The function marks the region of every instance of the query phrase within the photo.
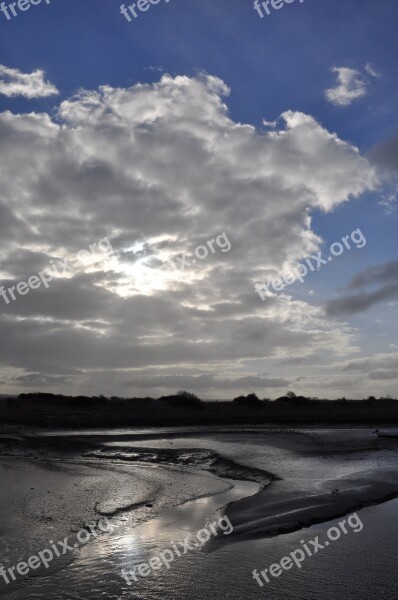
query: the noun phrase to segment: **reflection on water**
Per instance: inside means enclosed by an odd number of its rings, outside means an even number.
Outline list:
[[[80,560],[53,578],[42,579],[26,589],[9,595],[11,599],[48,600],[75,600],[122,599],[153,600],[158,599],[187,600],[258,600],[337,600],[397,600],[398,588],[395,578],[395,553],[398,541],[398,532],[395,525],[398,515],[398,500],[365,509],[359,512],[364,528],[360,533],[347,535],[303,563],[302,568],[284,572],[281,577],[271,579],[267,587],[259,588],[252,577],[253,568],[264,569],[301,546],[300,539],[306,541],[325,534],[325,528],[335,525],[335,521],[272,539],[258,540],[229,545],[214,553],[194,551],[175,561],[170,569],[153,572],[148,578],[141,577],[130,588],[120,576],[121,560],[134,564],[150,556],[154,550],[163,547],[157,536],[165,542],[188,530],[176,514],[174,530],[171,515],[164,521],[165,531],[160,520],[147,525],[152,551],[148,550],[143,528],[136,532],[126,532],[121,535],[107,536],[84,550]]]
[[[212,496],[205,497],[188,502],[181,506],[164,512],[160,517],[154,519],[131,531],[125,529],[118,537],[118,547],[115,551],[119,554],[118,563],[123,568],[130,570],[142,562],[147,562],[150,558],[166,548],[170,548],[173,543],[178,543],[189,537],[191,541],[195,538],[195,545],[199,548],[191,551],[198,553],[203,544],[198,542],[196,535],[198,531],[207,526],[209,522],[215,521],[219,510],[227,504],[243,497],[255,494],[259,489],[259,484],[251,482],[231,482],[231,488],[226,492]],[[225,535],[220,529],[217,535]]]
[[[174,569],[178,570],[180,562],[185,561],[193,570],[195,564],[206,558],[202,543],[198,543],[196,536],[198,531],[216,520],[220,515],[220,509],[229,503],[256,493],[259,489],[259,484],[251,482],[225,480],[231,486],[228,491],[194,500],[164,512],[161,516],[131,530],[128,525],[119,526],[112,534],[105,534],[92,543],[81,548],[79,558],[65,570],[52,574],[51,578],[42,578],[30,581],[28,587],[15,592],[14,598],[36,598],[41,600],[49,597],[62,599],[70,597],[70,590],[74,589],[73,598],[97,598],[104,593],[103,585],[106,589],[107,598],[138,597],[155,597],[169,579],[169,575]],[[176,560],[168,571],[165,566],[161,570],[153,571],[147,579],[140,577],[134,588],[129,587],[121,575],[121,569],[130,570],[141,563],[146,562],[163,550],[188,538],[197,546]],[[217,528],[218,535],[223,535],[222,530]],[[141,591],[135,596],[137,585]],[[66,589],[63,582],[68,581]],[[104,573],[108,574],[105,581]]]
[[[395,526],[398,515],[398,500],[363,509],[359,513],[365,528],[359,533],[344,536],[326,550],[308,559],[300,569],[292,570],[273,580],[264,588],[259,588],[252,576],[253,569],[265,569],[302,545],[300,541],[313,539],[334,523],[319,525],[270,539],[260,539],[229,544],[213,551],[209,547],[195,548],[174,561],[169,569],[163,567],[129,586],[121,575],[121,568],[130,570],[187,537],[194,538],[198,531],[216,520],[222,508],[229,503],[257,492],[258,483],[229,481],[230,489],[216,495],[204,497],[165,511],[160,516],[133,529],[125,523],[111,534],[106,534],[81,549],[76,560],[65,568],[48,576],[27,579],[23,588],[9,588],[7,596],[11,600],[136,600],[238,600],[337,600],[398,600],[398,591],[395,577],[395,554],[398,541],[398,532]],[[367,439],[369,432],[359,429],[355,437],[355,447],[350,454],[310,453],[305,454],[267,443],[261,434],[251,438],[236,434],[220,437],[174,440],[174,445],[180,447],[210,447],[243,463],[270,469],[293,481],[299,490],[311,484],[315,491],[325,479],[369,470],[378,471],[378,467],[393,467],[396,463],[396,453],[381,449],[377,453],[361,450],[362,438]],[[161,441],[149,445],[165,445]],[[349,435],[345,430],[339,436]]]

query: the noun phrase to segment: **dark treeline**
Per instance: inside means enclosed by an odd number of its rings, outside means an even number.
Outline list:
[[[0,422],[4,424],[32,425],[42,427],[108,427],[206,425],[226,425],[307,424],[376,424],[385,425],[398,423],[398,401],[389,397],[376,399],[372,396],[365,400],[353,400],[342,398],[335,400],[323,400],[298,396],[291,392],[274,400],[265,399],[261,400],[254,394],[239,397],[227,402],[203,401],[193,394],[183,391],[175,394],[158,398],[127,398],[99,396],[95,397],[79,396],[74,397],[45,393],[22,393],[18,397],[0,398]]]

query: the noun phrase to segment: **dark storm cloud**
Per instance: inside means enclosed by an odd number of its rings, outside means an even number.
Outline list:
[[[12,380],[15,385],[21,385],[30,389],[38,389],[45,388],[49,386],[57,385],[66,384],[72,381],[70,378],[58,376],[50,376],[45,374],[39,373],[32,373],[22,376],[16,377]]]
[[[123,383],[124,387],[152,388],[183,389],[185,388],[199,390],[207,388],[225,390],[244,390],[252,388],[260,389],[284,387],[289,385],[289,381],[282,378],[272,378],[257,376],[247,376],[234,379],[218,379],[212,375],[200,375],[196,376],[184,375],[165,375],[163,376],[151,376],[147,378],[140,378],[132,379]]]
[[[381,370],[377,371],[374,371],[370,373],[369,374],[369,378],[373,380],[383,380],[398,379],[398,372],[395,370]]]
[[[348,287],[352,289],[359,288],[367,285],[371,285],[377,283],[391,283],[398,282],[398,261],[390,261],[390,262],[372,267],[364,270],[352,279]]]
[[[398,133],[389,139],[377,145],[370,151],[369,156],[370,160],[379,168],[386,173],[398,176]]]
[[[347,288],[351,290],[356,290],[378,284],[383,284],[378,289],[369,291],[363,289],[359,292],[347,294],[335,299],[328,301],[325,306],[327,314],[331,316],[339,316],[359,313],[364,311],[381,302],[398,298],[398,261],[391,261],[385,264],[369,268],[364,270],[355,276],[348,285]]]
[[[381,302],[398,298],[398,283],[387,285],[373,292],[363,292],[349,295],[328,301],[325,306],[327,314],[333,317],[345,315],[350,315],[362,312]]]

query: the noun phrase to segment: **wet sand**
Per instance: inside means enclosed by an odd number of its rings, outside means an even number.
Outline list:
[[[116,558],[108,558],[102,568],[110,568],[107,561],[130,564],[153,549],[155,541],[149,532],[156,531],[157,546],[167,545],[160,532],[166,520],[176,525],[168,537],[178,536],[179,524],[183,518],[182,530],[193,531],[215,514],[226,513],[235,527],[232,535],[213,538],[190,563],[202,560],[203,553],[215,556],[232,542],[246,543],[251,540],[275,537],[351,512],[367,505],[380,503],[398,495],[398,479],[396,467],[398,444],[393,438],[377,438],[370,429],[298,431],[283,432],[256,430],[246,432],[225,430],[219,431],[182,430],[171,432],[105,432],[43,435],[39,432],[22,432],[0,438],[0,473],[2,485],[0,496],[0,565],[9,566],[48,546],[48,539],[61,539],[106,514],[117,527],[116,533],[101,535],[99,539],[57,561],[44,573],[39,570],[32,576],[13,583],[16,598],[25,598],[26,589],[42,587],[44,575],[52,577],[54,586],[65,570],[75,569],[86,555],[97,556],[112,551]],[[132,554],[121,550],[135,532],[141,530],[138,547]],[[0,581],[0,594],[9,594],[11,588]],[[83,561],[84,569],[97,569]]]

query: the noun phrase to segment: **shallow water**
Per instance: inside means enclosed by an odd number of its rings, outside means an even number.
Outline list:
[[[117,518],[118,528],[112,533],[105,533],[76,552],[69,561],[55,569],[24,580],[17,586],[2,586],[0,593],[13,600],[68,600],[129,599],[151,600],[159,598],[203,600],[262,598],[274,600],[334,600],[339,597],[348,600],[394,600],[398,598],[397,580],[394,576],[396,567],[398,499],[358,511],[364,527],[358,534],[351,531],[314,556],[306,558],[301,569],[295,567],[260,587],[253,578],[252,569],[263,570],[301,546],[301,540],[307,541],[317,536],[325,538],[327,528],[342,519],[268,539],[259,539],[230,543],[214,549],[211,544],[199,545],[196,535],[199,530],[217,522],[227,504],[256,493],[260,485],[249,481],[222,480],[208,473],[189,473],[180,468],[122,465],[113,462],[105,464],[107,469],[124,469],[132,475],[137,469],[141,476],[156,473],[156,481],[169,478],[173,472],[176,486],[198,495],[198,482],[202,482],[202,492],[205,496],[162,511],[158,516],[136,527]],[[291,484],[297,489],[318,489],[326,479],[353,476],[363,473],[375,473],[396,468],[396,450],[377,447],[374,451],[361,447],[364,442],[368,443],[372,432],[364,429],[352,431],[324,429],[302,433],[319,439],[321,445],[315,453],[295,439],[288,443],[277,438],[271,440],[267,434],[250,435],[239,433],[176,436],[172,439],[130,440],[108,440],[107,447],[192,448],[210,449],[237,462],[272,471],[283,477],[284,481],[271,484],[275,490]],[[164,566],[145,577],[140,576],[129,586],[120,573],[122,568],[129,570],[177,544],[186,537],[197,546],[172,561],[169,570]],[[118,502],[123,496],[114,472],[113,486],[107,492],[107,497]],[[59,489],[63,480],[70,486],[71,474],[59,470],[55,484]],[[330,449],[348,438],[353,444],[344,452]],[[98,495],[99,481],[92,474],[93,491]],[[228,543],[230,539],[219,530],[219,536]],[[85,469],[96,469],[95,462]],[[75,497],[76,511],[79,497]]]
[[[148,594],[150,598],[155,590],[166,587],[169,573],[178,568],[178,563],[184,561],[194,570],[196,563],[206,558],[205,544],[198,539],[197,532],[206,528],[210,535],[228,535],[230,528],[223,519],[221,529],[218,524],[221,517],[219,510],[229,503],[256,493],[259,488],[258,484],[252,482],[226,481],[230,487],[228,491],[190,501],[178,507],[164,511],[161,516],[132,529],[127,525],[118,527],[115,532],[103,535],[96,541],[80,549],[79,556],[66,568],[54,573],[49,577],[42,577],[30,580],[28,586],[15,592],[9,597],[42,599],[50,597],[55,598],[101,598],[105,593],[108,598],[120,597],[123,591],[131,589],[134,597],[136,587],[140,587],[140,594]],[[139,583],[130,588],[121,575],[121,569],[131,570],[135,566],[147,561],[166,549],[172,549],[174,543],[183,552],[183,545],[178,544],[188,537],[192,548],[180,557],[173,551],[175,558],[168,570],[164,563],[162,570],[155,571],[147,580],[139,576]],[[216,526],[211,530],[208,523],[212,523]],[[202,530],[201,539],[205,536]]]
[[[181,523],[174,527],[171,520],[149,524],[140,532],[111,536],[86,548],[78,561],[53,577],[38,581],[26,588],[10,594],[10,598],[40,600],[47,598],[63,600],[74,598],[83,600],[131,598],[144,599],[172,598],[176,600],[231,599],[265,598],[273,600],[335,600],[340,597],[346,600],[397,600],[398,586],[395,577],[398,534],[395,524],[398,516],[398,501],[394,500],[383,505],[363,509],[358,512],[365,528],[359,533],[350,532],[312,557],[308,557],[300,569],[295,567],[260,588],[252,576],[253,569],[262,570],[301,546],[300,541],[314,539],[317,534],[323,540],[327,528],[338,523],[334,521],[277,538],[233,544],[213,553],[194,551],[176,560],[169,570],[156,571],[129,587],[120,576],[120,567],[155,555],[169,537],[175,540]]]

